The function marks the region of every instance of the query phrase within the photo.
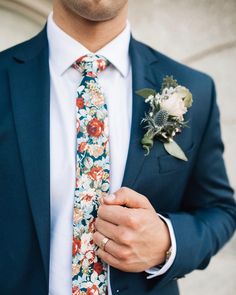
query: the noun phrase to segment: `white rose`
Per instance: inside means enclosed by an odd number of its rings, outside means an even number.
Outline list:
[[[181,86],[179,86],[176,88],[176,92],[180,94],[184,102],[185,106],[185,107],[189,108],[193,105],[192,104],[193,101],[191,92],[185,87]]]
[[[185,104],[182,98],[182,94],[180,93],[175,92],[167,99],[163,100],[160,104],[161,109],[162,109],[168,112],[169,114],[169,115],[177,117],[181,119],[183,119],[183,115],[187,112],[187,107],[186,109]]]

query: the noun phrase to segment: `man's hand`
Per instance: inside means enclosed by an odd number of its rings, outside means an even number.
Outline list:
[[[96,231],[94,235],[94,241],[99,247],[104,237],[109,238],[104,250],[98,249],[97,254],[103,261],[112,266],[123,271],[132,272],[140,272],[152,267],[157,266],[165,261],[166,252],[169,248],[171,243],[168,229],[166,224],[158,215],[146,197],[128,188],[123,187],[114,194],[108,196],[103,199],[103,203],[98,210],[98,216],[96,222]]]

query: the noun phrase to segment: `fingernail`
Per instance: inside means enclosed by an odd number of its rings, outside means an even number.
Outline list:
[[[115,200],[115,196],[116,198],[115,194],[110,194],[106,196],[105,199],[109,201],[111,201]]]

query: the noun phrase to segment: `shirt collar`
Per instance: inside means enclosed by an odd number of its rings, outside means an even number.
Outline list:
[[[47,27],[47,33],[49,45],[49,57],[52,64],[54,68],[58,75],[62,75],[78,58],[91,52],[80,43],[71,37],[58,27],[54,21],[51,13],[48,18]],[[120,72],[123,77],[127,76],[129,72],[130,63],[129,58],[129,45],[131,33],[130,32],[130,25],[128,21],[127,22],[125,29],[116,37],[110,42],[102,48],[95,53],[103,56],[108,59],[113,66]]]

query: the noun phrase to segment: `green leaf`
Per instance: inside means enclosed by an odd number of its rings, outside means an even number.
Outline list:
[[[170,141],[172,142],[164,143],[164,146],[167,152],[171,155],[181,160],[188,161],[188,160],[185,154],[178,144],[174,141]]]
[[[147,132],[144,136],[141,141],[143,148],[146,152],[145,155],[148,155],[150,152],[151,148],[152,148],[154,143],[153,139],[153,135],[151,133]]]
[[[171,75],[172,76],[168,76],[164,77],[162,84],[161,90],[161,94],[165,88],[169,88],[171,87],[176,88],[178,85],[178,83],[176,79],[173,79],[175,78]]]
[[[145,89],[141,89],[137,91],[136,90],[136,94],[137,94],[146,99],[151,95],[155,96],[156,93],[155,90],[148,88],[143,88]]]

